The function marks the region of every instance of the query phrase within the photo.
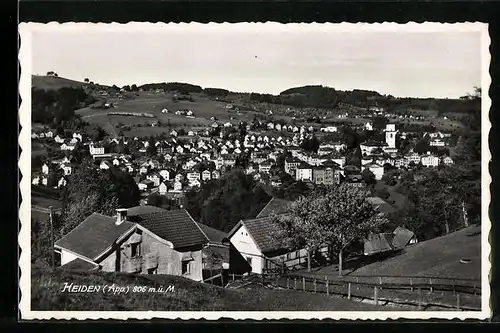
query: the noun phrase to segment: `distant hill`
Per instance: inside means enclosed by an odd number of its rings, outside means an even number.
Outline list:
[[[48,76],[44,76],[32,75],[32,87],[39,89],[50,90],[55,90],[66,87],[77,88],[82,87],[85,83],[61,77]]]
[[[200,86],[187,83],[176,82],[144,84],[138,87],[144,90],[157,89],[168,91],[175,91],[183,94],[202,93],[210,97],[224,97],[230,94],[235,95],[242,95],[251,102],[283,105],[300,108],[308,107],[317,108],[337,108],[347,112],[352,107],[366,109],[376,106],[383,108],[387,111],[396,113],[410,109],[415,109],[427,111],[436,111],[440,114],[451,113],[464,113],[473,114],[480,109],[480,99],[445,99],[396,97],[389,95],[383,95],[375,91],[355,89],[351,91],[344,91],[321,85],[310,85],[295,87],[285,90],[278,95],[253,93],[243,94],[220,88],[204,88]],[[86,85],[86,83],[61,77],[49,76],[35,76],[31,77],[33,87],[46,90],[55,90],[65,87],[79,88]],[[105,89],[111,87],[98,85]]]
[[[32,87],[37,89],[50,90],[57,90],[63,88],[80,88],[88,84],[87,83],[66,78],[62,77],[49,76],[43,75],[32,75]],[[109,87],[102,85],[98,85],[98,87],[109,88]]]

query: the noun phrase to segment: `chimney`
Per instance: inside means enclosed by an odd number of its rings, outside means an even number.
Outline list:
[[[117,210],[116,208],[117,215],[115,224],[118,225],[122,224],[125,220],[126,222],[127,214],[127,209],[125,208],[118,208]]]

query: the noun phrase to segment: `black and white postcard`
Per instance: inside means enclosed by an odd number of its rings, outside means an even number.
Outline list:
[[[197,23],[164,24],[142,23],[114,24],[66,23],[20,23],[20,142],[21,195],[20,217],[21,319],[219,319],[393,319],[402,318],[485,319],[490,317],[489,207],[490,202],[489,147],[489,37],[486,23],[361,24]]]

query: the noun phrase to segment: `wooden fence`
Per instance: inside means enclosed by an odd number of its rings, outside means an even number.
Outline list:
[[[458,310],[481,311],[481,296],[480,282],[475,280],[461,279],[453,279],[429,277],[352,276],[340,278],[298,275],[292,274],[286,274],[281,276],[266,275],[265,282],[278,288],[298,290],[329,295],[340,295],[349,299],[354,298],[368,300],[378,305],[383,304],[403,305],[416,307],[420,310],[435,308]]]

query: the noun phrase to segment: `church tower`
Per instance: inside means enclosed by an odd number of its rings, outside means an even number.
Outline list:
[[[386,142],[389,148],[396,148],[396,134],[397,132],[395,128],[395,124],[387,124],[385,130],[384,129],[385,132]]]

